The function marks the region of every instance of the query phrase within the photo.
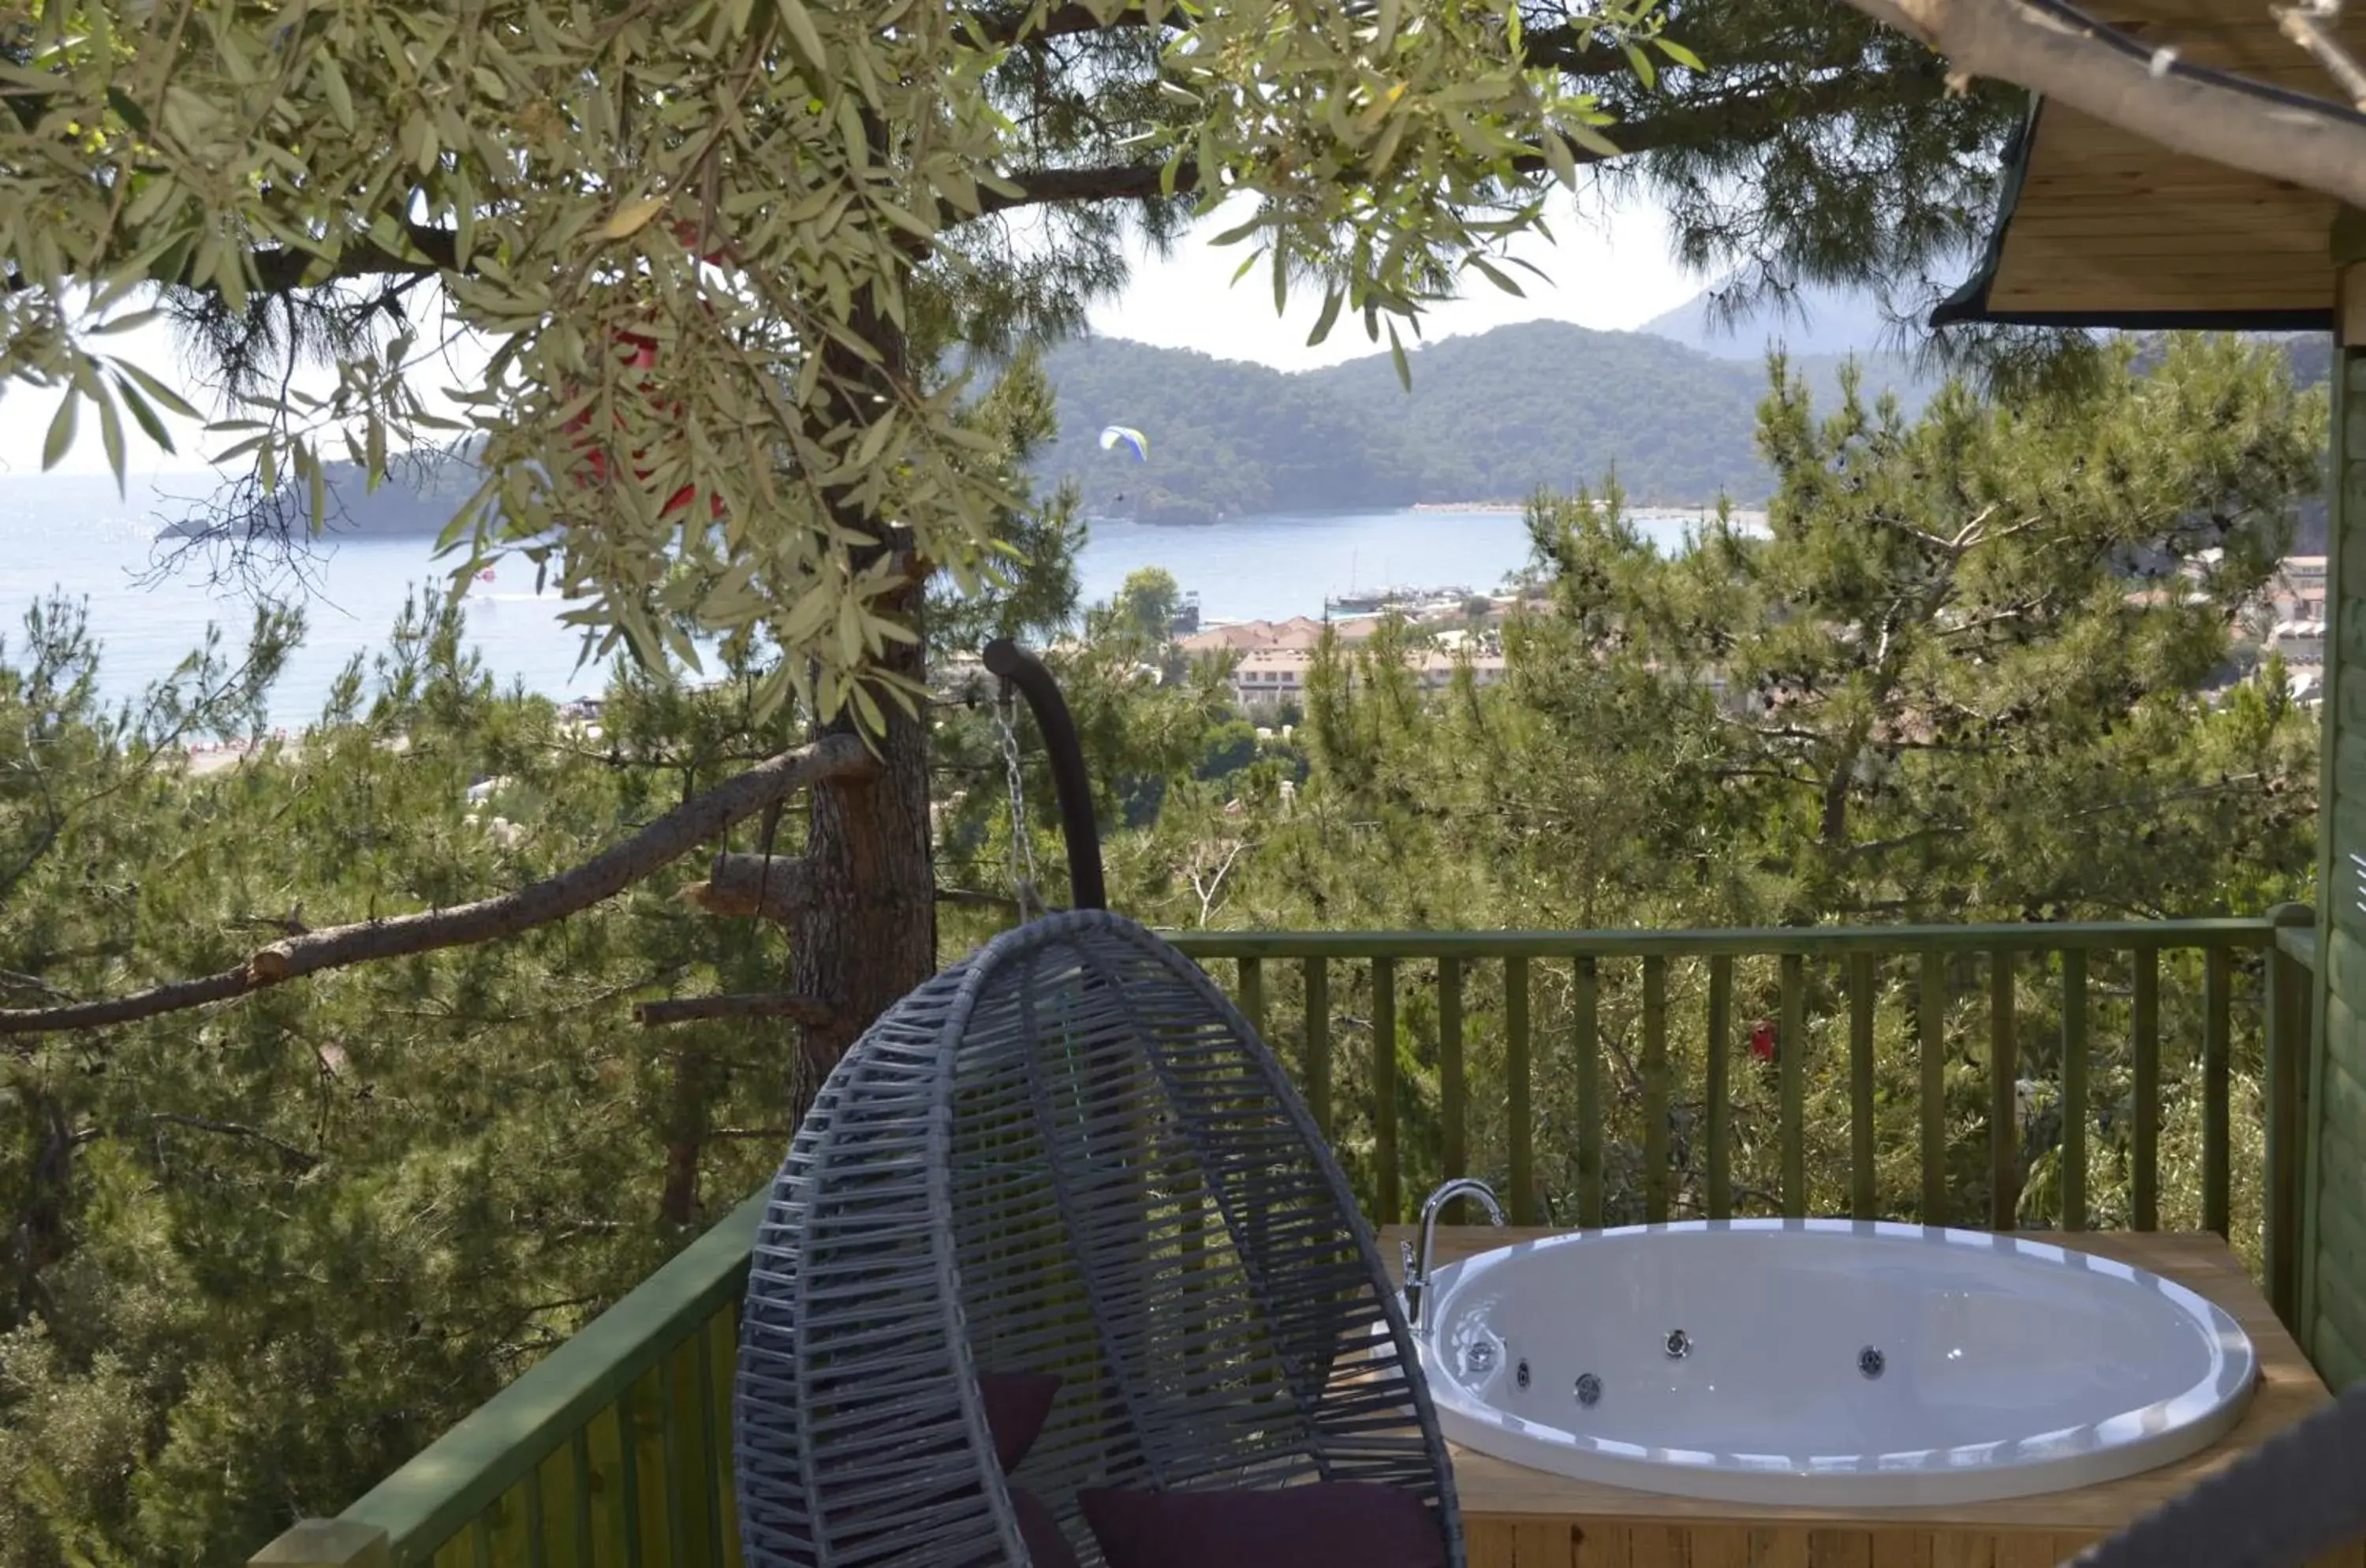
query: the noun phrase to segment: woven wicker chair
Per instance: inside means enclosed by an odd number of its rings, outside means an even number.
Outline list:
[[[818,1094],[788,1153],[756,1245],[745,1309],[736,1400],[737,1488],[746,1560],[751,1565],[911,1564],[937,1568],[1031,1563],[986,1421],[980,1373],[1020,1369],[1061,1379],[1050,1419],[1012,1479],[1043,1500],[1087,1565],[1102,1561],[1075,1502],[1080,1488],[1277,1487],[1312,1479],[1379,1483],[1418,1495],[1437,1524],[1453,1568],[1465,1561],[1450,1471],[1405,1321],[1337,1166],[1274,1055],[1197,966],[1135,923],[1082,907],[1008,931],[908,996],[851,1047]],[[1021,685],[1059,759],[1067,726],[1041,668],[1019,654]],[[1093,861],[1076,901],[1098,903],[1098,854],[1063,775],[1073,863]],[[999,644],[988,664],[1008,676],[1015,651]]]

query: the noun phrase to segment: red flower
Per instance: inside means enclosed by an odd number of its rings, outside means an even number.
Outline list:
[[[638,371],[654,371],[658,364],[659,341],[638,333],[622,330],[615,333],[615,342],[631,352],[626,367]],[[609,479],[609,464],[604,444],[587,442],[579,445],[584,450],[589,477],[584,483],[603,483]],[[694,487],[684,486],[668,499],[660,512],[669,514],[687,504],[694,493]],[[587,430],[592,422],[592,412],[588,407],[570,417],[563,426],[569,434]],[[719,497],[711,498],[714,514],[719,517],[723,512]],[[641,470],[636,477],[647,478],[647,470]],[[649,383],[643,382],[643,390],[649,390]]]
[[[1750,1046],[1751,1054],[1759,1060],[1771,1062],[1775,1059],[1777,1051],[1777,1037],[1776,1025],[1773,1020],[1762,1018],[1753,1021],[1751,1029]]]

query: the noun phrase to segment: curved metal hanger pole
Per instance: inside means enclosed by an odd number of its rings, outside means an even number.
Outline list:
[[[1036,656],[1005,637],[986,643],[982,659],[988,671],[1014,685],[1025,699],[1046,746],[1067,848],[1073,908],[1105,910],[1107,900],[1097,825],[1081,748],[1072,716],[1051,672]]]
[[[2366,1534],[2366,1382],[2349,1387],[2334,1404],[2291,1427],[2071,1561],[2080,1568],[2292,1568],[2324,1556]]]

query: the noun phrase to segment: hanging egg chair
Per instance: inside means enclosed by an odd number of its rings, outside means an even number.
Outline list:
[[[1105,909],[1098,843],[1073,726],[1049,673],[1031,656],[1002,641],[986,648],[986,666],[1026,696],[1050,752],[1070,850],[1073,908],[1008,931],[910,994],[849,1049],[817,1096],[779,1172],[752,1256],[735,1393],[738,1512],[749,1567],[1164,1568],[1173,1564],[1464,1568],[1462,1540],[1447,1453],[1403,1311],[1335,1159],[1274,1055],[1197,965],[1145,930]]]

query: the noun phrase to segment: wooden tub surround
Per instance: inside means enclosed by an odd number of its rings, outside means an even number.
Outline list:
[[[2043,1233],[2042,1239],[2146,1269],[2190,1288],[2228,1312],[2248,1332],[2259,1354],[2261,1380],[2238,1426],[2227,1438],[2191,1458],[2120,1480],[2067,1491],[1982,1503],[1858,1510],[1739,1504],[1639,1492],[1527,1469],[1453,1445],[1453,1471],[1466,1529],[1470,1568],[2053,1568],[2330,1401],[2329,1393],[2225,1242],[2213,1234]],[[1440,1226],[1435,1235],[1440,1265],[1515,1242],[1565,1233],[1563,1228]],[[2319,1561],[2313,1568],[2366,1568],[2366,1541]],[[1400,1239],[1419,1241],[1411,1226],[1386,1227],[1380,1249],[1394,1272]]]

